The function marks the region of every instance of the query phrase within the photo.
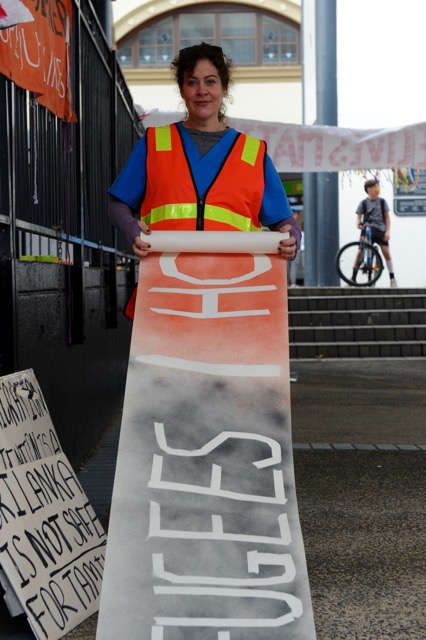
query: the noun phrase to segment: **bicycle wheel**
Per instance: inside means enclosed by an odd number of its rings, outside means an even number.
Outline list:
[[[343,246],[336,255],[336,267],[339,277],[349,285],[363,287],[371,286],[377,282],[381,275],[383,270],[383,261],[377,249],[368,243],[356,241]],[[360,252],[360,263],[356,277],[356,282],[352,280],[354,264]],[[369,253],[369,259],[365,261],[366,248]]]

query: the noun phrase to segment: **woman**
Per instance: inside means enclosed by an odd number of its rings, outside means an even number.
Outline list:
[[[225,56],[221,48],[204,42],[181,50],[171,65],[188,114],[185,120],[165,127],[148,128],[145,135],[136,145],[125,167],[109,190],[110,198],[109,214],[113,224],[124,232],[135,255],[141,258],[150,252],[149,238],[141,240],[140,231],[147,237],[152,229],[183,230],[233,230],[254,231],[266,226],[275,231],[290,233],[290,237],[280,241],[277,252],[289,261],[295,258],[301,234],[288,203],[281,181],[266,151],[266,144],[226,126],[223,103],[230,86],[231,61]],[[133,218],[139,212],[140,220]]]

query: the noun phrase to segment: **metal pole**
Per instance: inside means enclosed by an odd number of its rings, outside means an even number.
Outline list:
[[[304,235],[305,242],[304,259],[304,286],[317,286],[318,262],[318,254],[317,250],[318,240],[318,229],[316,212],[317,190],[317,175],[314,173],[304,173],[303,176]]]
[[[316,71],[317,93],[317,124],[337,126],[338,119],[337,110],[337,67],[336,44],[336,0],[316,0]],[[323,172],[317,174],[318,251],[318,264],[317,285],[322,286],[339,286],[339,280],[334,263],[339,244],[338,177],[337,173]]]
[[[315,70],[316,66],[315,55],[315,0],[302,0],[302,21],[301,25],[303,46],[302,67],[303,124],[312,126],[316,121],[316,89]],[[305,172],[303,177],[304,237],[305,241],[304,262],[304,286],[317,286],[318,266],[318,230],[317,207],[317,174],[312,172]]]
[[[111,49],[112,47],[112,15],[111,0],[93,0],[93,8],[94,8],[100,24],[103,30],[108,44]]]

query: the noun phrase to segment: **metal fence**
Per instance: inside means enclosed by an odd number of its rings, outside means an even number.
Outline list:
[[[66,124],[34,100],[35,96],[0,75],[0,376],[33,367],[52,415],[64,450],[74,465],[78,465],[101,435],[112,414],[122,402],[128,362],[131,324],[121,312],[134,284],[138,262],[129,254],[125,238],[114,230],[107,216],[107,190],[143,131],[127,86],[89,0],[74,0],[71,63],[73,106],[77,116],[77,123]]]
[[[113,52],[109,48],[97,18],[89,2],[75,1],[73,7],[73,31],[71,56],[73,105],[78,121],[72,124],[62,122],[45,108],[37,104],[33,95],[0,76],[0,224],[10,225],[12,242],[11,253],[16,258],[33,253],[46,253],[70,260],[76,264],[88,262],[102,262],[102,253],[124,254],[128,250],[124,237],[114,231],[107,217],[107,190],[139,137],[144,130],[133,107],[133,101]]]

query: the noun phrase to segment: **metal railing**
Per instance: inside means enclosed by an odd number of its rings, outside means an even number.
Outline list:
[[[114,230],[107,216],[108,197],[107,190],[144,130],[134,109],[132,98],[114,54],[109,48],[97,18],[89,3],[75,1],[73,6],[72,69],[73,106],[77,116],[77,123],[64,123],[37,102],[32,94],[0,76],[0,110],[1,114],[0,135],[0,224],[10,227],[10,256],[18,258],[39,246],[64,257],[64,245],[68,258],[76,264],[84,264],[91,256],[95,263],[103,262],[98,252],[115,253],[118,259],[128,251],[125,238]]]

